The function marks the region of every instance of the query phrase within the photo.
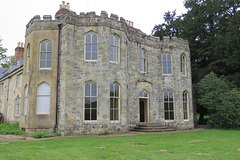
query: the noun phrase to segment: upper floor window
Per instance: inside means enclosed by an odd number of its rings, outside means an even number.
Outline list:
[[[87,33],[85,37],[85,60],[97,60],[98,48],[98,44],[97,46],[98,41],[98,37],[96,33],[92,32],[88,33]]]
[[[85,84],[85,105],[84,109],[85,115],[85,120],[97,120],[97,87],[96,83],[95,83],[91,81]]]
[[[25,87],[24,98],[24,115],[28,114],[27,113],[28,99],[28,86]]]
[[[20,114],[20,98],[18,95],[17,98],[15,100],[15,116],[19,116]]]
[[[21,86],[22,82],[22,74],[19,74],[17,77],[17,86]]]
[[[119,38],[115,35],[111,35],[110,38],[110,62],[116,62],[116,63],[118,62],[119,50]]]
[[[162,65],[163,70],[163,74],[172,74],[172,59],[171,54],[167,53],[164,53],[162,56],[162,61],[163,67]]]
[[[187,91],[184,91],[183,94],[183,108],[184,120],[188,120],[188,95]]]
[[[164,106],[165,116],[165,120],[174,120],[174,104],[173,97],[173,93],[169,91],[165,92],[164,93]]]
[[[0,92],[1,94],[4,90],[4,83],[1,83],[0,86]]]
[[[29,68],[30,54],[30,46],[29,44],[27,48],[27,52],[26,65],[26,72],[29,72]]]
[[[50,110],[50,86],[48,84],[44,83],[43,83],[39,85],[37,89],[37,114],[49,114]]]
[[[47,69],[51,68],[52,64],[52,43],[48,40],[43,41],[40,45],[40,68],[43,69]]]
[[[186,75],[186,58],[184,54],[182,54],[180,58],[181,68],[181,73],[182,75]]]
[[[147,58],[146,53],[142,48],[140,51],[140,72],[146,73],[147,69]]]
[[[120,92],[119,85],[115,83],[112,83],[110,86],[110,120],[119,120],[119,102]]]

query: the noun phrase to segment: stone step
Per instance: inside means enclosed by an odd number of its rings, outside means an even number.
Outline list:
[[[137,126],[130,130],[130,131],[141,132],[166,132],[175,131],[175,129],[169,128],[165,126],[161,126],[160,124],[154,123],[139,123]]]
[[[142,132],[167,132],[176,131],[173,129],[151,129],[147,130],[141,129],[132,129],[129,131]]]
[[[154,129],[169,129],[167,127],[155,126],[151,127],[147,126],[149,127],[133,127],[136,129],[141,129],[145,130]]]

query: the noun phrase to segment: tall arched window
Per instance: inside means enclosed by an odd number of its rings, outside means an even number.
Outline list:
[[[174,120],[174,104],[173,97],[173,93],[169,91],[165,92],[164,93],[164,106],[165,116],[165,120]]]
[[[188,95],[187,91],[184,91],[183,94],[183,110],[184,120],[188,120]]]
[[[120,89],[118,84],[114,83],[113,82],[110,86],[110,120],[119,120],[119,105]]]
[[[49,114],[50,110],[50,86],[48,84],[44,83],[43,83],[39,85],[37,89],[37,114]]]
[[[97,42],[98,44],[98,39],[97,34],[93,32],[90,32],[86,34],[85,39],[85,60],[97,60],[98,49]]]
[[[147,69],[147,58],[146,53],[142,48],[140,51],[140,72],[146,73]]]
[[[29,72],[29,68],[30,54],[30,43],[27,48],[27,52],[26,65],[26,72]]]
[[[162,56],[163,71],[163,74],[172,74],[172,59],[171,54],[167,53],[164,53]]]
[[[111,35],[110,38],[110,62],[116,62],[116,63],[118,62],[119,50],[119,38],[115,35]]]
[[[181,75],[184,75],[182,76],[186,75],[186,58],[184,54],[182,54],[180,58],[181,64]]]
[[[27,115],[27,111],[28,101],[28,86],[25,87],[24,96],[24,115]]]
[[[15,100],[15,116],[19,116],[20,114],[20,98],[18,95],[17,98]]]
[[[96,83],[95,83],[91,81],[85,84],[85,110],[84,108],[85,116],[85,120],[97,120],[97,87]]]
[[[40,45],[40,68],[42,69],[46,69],[44,68],[48,69],[51,68],[52,64],[52,43],[48,40],[43,41]]]

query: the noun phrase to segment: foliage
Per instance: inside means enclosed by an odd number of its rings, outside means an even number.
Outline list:
[[[55,132],[48,134],[49,133],[40,132],[38,133],[32,134],[32,137],[35,138],[46,138],[58,136],[61,136],[61,133],[53,133]]]
[[[16,159],[20,160],[33,159],[47,159],[49,160],[58,159],[62,160],[67,159],[81,159],[85,160],[96,159],[112,160],[143,159],[151,160],[158,159],[168,160],[166,159],[177,160],[196,159],[200,160],[213,159],[211,160],[222,159],[229,159],[227,160],[239,159],[239,147],[240,136],[239,131],[227,130],[207,129],[207,130],[188,132],[165,133],[157,134],[142,134],[129,136],[105,137],[76,137],[56,139],[50,139],[38,141],[28,141],[5,144],[0,144],[0,151],[1,159],[5,159],[12,160]],[[209,153],[209,155],[197,155],[197,153]],[[135,145],[137,144],[147,144],[145,145]],[[167,150],[165,152],[160,150]]]
[[[4,59],[4,63],[0,64],[4,67],[2,68],[9,68],[11,64],[12,66],[15,62],[15,56],[8,56]]]
[[[1,43],[2,41],[2,39],[0,39],[0,62],[6,58],[7,57],[4,53],[8,50],[5,48],[3,48]],[[2,63],[1,62],[1,64],[2,64]]]
[[[4,123],[0,124],[0,134],[4,135],[7,134],[13,134],[18,135],[22,134],[20,135],[25,135],[25,132],[19,129],[19,125],[18,123],[16,124],[11,124]]]
[[[240,91],[231,84],[227,83],[224,79],[220,78],[218,78],[212,71],[211,73],[205,76],[201,81],[197,83],[195,87],[197,88],[196,90],[198,95],[198,99],[197,102],[202,106],[208,109],[208,111],[210,115],[210,117],[208,121],[208,125],[214,128],[227,129],[240,129]]]

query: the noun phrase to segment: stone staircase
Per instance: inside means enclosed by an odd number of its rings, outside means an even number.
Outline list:
[[[169,127],[158,125],[160,124],[152,123],[140,123],[136,126],[138,127],[135,127],[129,131],[140,132],[166,132],[175,131],[175,129]]]

